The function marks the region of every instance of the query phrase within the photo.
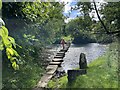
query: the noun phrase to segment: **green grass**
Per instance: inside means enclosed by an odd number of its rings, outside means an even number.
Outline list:
[[[118,58],[116,48],[117,48],[117,44],[112,44],[109,49],[106,54],[98,58],[92,62],[88,65],[87,74],[85,75],[78,76],[76,80],[70,85],[67,84],[68,80],[67,82],[67,75],[63,77],[58,79],[54,79],[49,82],[48,85],[49,88],[118,88],[118,76],[117,71],[118,66],[117,61],[117,56]]]
[[[52,79],[50,82],[49,80],[48,87],[53,88],[59,88],[57,87],[61,88],[66,87],[68,81],[67,80],[67,75],[63,77],[62,77],[59,79]]]

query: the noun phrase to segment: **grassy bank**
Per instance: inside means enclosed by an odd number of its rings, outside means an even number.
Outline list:
[[[86,75],[78,76],[76,80],[70,85],[68,85],[67,80],[67,75],[58,79],[54,79],[49,82],[48,85],[49,88],[118,88],[118,72],[117,74],[118,70],[118,54],[117,50],[118,44],[116,43],[113,44],[112,43],[106,53],[102,56],[98,58],[92,62],[88,65],[89,68],[87,69],[87,73]]]

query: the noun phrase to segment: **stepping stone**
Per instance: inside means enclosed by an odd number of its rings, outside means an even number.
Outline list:
[[[58,52],[62,52],[65,53],[66,51],[62,49]]]
[[[67,47],[63,50],[68,50],[70,48],[68,47]]]
[[[65,53],[58,53],[55,55],[65,55]]]
[[[63,62],[50,62],[49,65],[59,65]]]
[[[64,57],[66,55],[64,54],[56,54],[56,56],[60,56]]]
[[[63,59],[58,59],[56,58],[55,60],[55,58],[51,61],[56,62],[63,62]]]
[[[64,48],[66,49],[61,49],[60,52],[67,52],[68,50],[68,48]]]
[[[38,87],[46,87],[48,82],[49,82],[49,80],[54,76],[52,75],[45,74],[38,83],[37,86]]]
[[[56,54],[65,54],[65,52],[59,52]]]
[[[65,55],[65,53],[58,53],[55,55]]]
[[[48,83],[49,82],[47,82],[41,81],[43,82],[39,82],[39,86],[36,87],[42,88],[46,87]],[[38,90],[37,88],[36,90]]]
[[[47,85],[49,81],[54,75],[58,68],[61,64],[63,61],[64,55],[65,57],[65,52],[67,52],[69,48],[70,44],[69,46],[66,46],[65,49],[60,50],[56,55],[55,57],[54,55],[54,60],[53,58],[52,62],[50,62],[48,66],[46,68],[46,74],[43,76],[42,77],[40,81],[38,82],[37,87],[45,88]]]
[[[46,69],[47,70],[54,69],[52,68],[57,68],[59,66],[57,65],[48,65]]]
[[[46,74],[51,75],[52,75],[56,72],[57,68],[52,68],[54,69],[50,69],[50,70],[46,72]]]
[[[54,56],[54,58],[63,58],[65,56]]]
[[[52,70],[52,69],[46,72],[48,73],[45,74],[49,75],[53,75],[56,71],[57,70]]]

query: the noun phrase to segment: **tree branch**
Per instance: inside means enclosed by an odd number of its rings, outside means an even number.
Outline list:
[[[93,5],[94,3],[95,10],[97,14],[97,16],[100,21],[102,25],[105,30],[106,33],[109,34],[109,32],[106,27],[104,23],[101,19],[98,12],[96,5],[94,0],[93,1]]]
[[[119,31],[109,32],[109,34],[113,34],[120,33],[120,29]]]
[[[113,34],[120,33],[120,29],[119,31],[109,32],[104,23],[101,19],[96,6],[95,1],[96,0],[93,0],[93,5],[94,3],[95,10],[97,14],[97,16],[101,23],[107,35],[108,34]]]

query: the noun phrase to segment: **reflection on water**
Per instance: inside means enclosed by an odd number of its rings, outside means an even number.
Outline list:
[[[76,45],[72,44],[68,51],[67,53],[66,51],[66,54],[64,58],[64,63],[63,61],[62,66],[66,72],[68,69],[78,68],[79,66],[78,62],[79,64],[79,59],[80,53],[85,53],[86,54],[87,62],[89,63],[93,60],[104,54],[106,50],[107,46],[108,45],[104,45],[96,43],[88,43],[90,44],[80,45]],[[57,51],[58,52],[60,50],[61,46],[59,45],[55,46],[54,45],[52,49],[50,49],[55,55]]]

